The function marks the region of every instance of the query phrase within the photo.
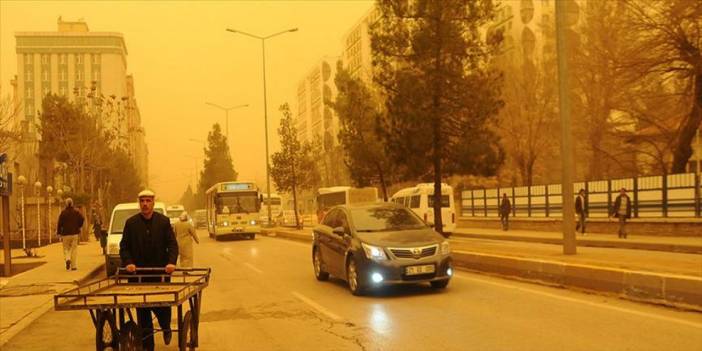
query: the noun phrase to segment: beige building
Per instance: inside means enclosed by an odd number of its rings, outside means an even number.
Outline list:
[[[357,77],[369,84],[372,82],[373,75],[372,62],[370,27],[378,18],[378,10],[374,5],[360,18],[342,38],[342,42],[343,48],[341,57],[343,65],[350,73],[353,77]]]
[[[337,92],[334,82],[336,71],[336,56],[322,59],[314,65],[305,77],[298,83],[297,96],[297,110],[294,120],[294,124],[297,130],[299,142],[310,143],[315,149],[315,153],[321,156],[318,160],[323,186],[344,185],[350,182],[347,169],[341,160],[343,160],[342,151],[338,141],[339,123],[338,117],[331,107],[327,104],[335,99]]]
[[[144,138],[144,130],[141,126],[140,115],[134,92],[133,76],[127,74],[127,48],[122,34],[111,32],[90,32],[87,23],[80,21],[73,22],[63,21],[59,16],[57,32],[16,32],[17,78],[12,82],[16,92],[15,99],[22,105],[18,118],[26,142],[24,159],[20,164],[26,168],[20,171],[30,179],[35,179],[38,175],[38,167],[31,160],[34,156],[38,137],[38,116],[42,105],[43,97],[50,93],[67,96],[71,99],[103,97],[113,102],[113,112],[105,123],[118,129],[122,140],[126,140],[125,147],[140,173],[143,184],[147,185],[147,149]]]

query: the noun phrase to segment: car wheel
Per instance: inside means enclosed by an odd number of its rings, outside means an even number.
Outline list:
[[[363,295],[364,291],[364,287],[360,278],[362,276],[353,257],[350,257],[348,261],[346,270],[347,274],[347,280],[349,289],[353,295],[358,296]]]
[[[432,281],[430,283],[432,288],[437,289],[442,289],[446,288],[450,280],[451,279],[444,279],[446,280]]]
[[[323,270],[322,266],[323,266],[321,255],[318,248],[314,248],[313,253],[313,263],[314,271],[316,279],[320,281],[324,281],[328,280],[329,276],[329,273]]]

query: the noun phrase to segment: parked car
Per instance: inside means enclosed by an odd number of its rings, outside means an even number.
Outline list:
[[[361,295],[368,289],[386,285],[401,284],[430,283],[433,288],[441,289],[447,286],[453,274],[449,243],[446,239],[425,224],[423,220],[405,206],[393,203],[378,203],[365,205],[340,205],[332,208],[326,215],[321,224],[314,228],[312,250],[314,274],[319,281],[327,280],[331,274],[347,281],[352,294]]]
[[[279,226],[283,226],[296,227],[295,222],[296,218],[295,217],[295,210],[285,210],[280,212],[276,218],[276,224]],[[297,219],[301,227],[304,219],[302,215],[298,213]]]
[[[117,205],[113,208],[109,223],[105,259],[105,268],[108,276],[114,275],[121,265],[121,261],[119,253],[120,249],[120,243],[125,224],[127,219],[140,212],[139,203],[136,202],[132,203],[122,203]],[[165,204],[157,201],[154,205],[154,211],[162,214],[167,215]]]
[[[196,228],[203,228],[207,226],[207,214],[205,209],[199,209],[194,211],[194,220]]]

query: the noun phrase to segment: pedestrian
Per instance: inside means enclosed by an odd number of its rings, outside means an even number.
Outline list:
[[[64,254],[66,270],[77,270],[77,248],[81,229],[84,222],[84,218],[82,214],[74,208],[74,203],[71,198],[67,198],[65,201],[66,206],[59,216],[57,227],[57,234],[62,242]]]
[[[189,221],[188,213],[184,211],[179,218],[179,222],[175,223],[174,230],[178,245],[179,259],[179,266],[185,268],[193,268],[193,240],[199,244],[199,239],[193,226]]]
[[[626,188],[621,188],[620,193],[615,200],[615,202],[611,213],[611,217],[617,217],[619,220],[619,224],[618,237],[627,239],[626,224],[627,219],[631,218],[631,201],[628,195],[627,196]]]
[[[503,193],[503,195],[500,206],[500,217],[503,231],[507,231],[509,228],[509,217],[511,210],[511,203],[506,193]]]
[[[144,190],[138,194],[138,200],[141,211],[126,220],[120,245],[120,256],[122,264],[128,272],[133,273],[137,271],[137,267],[142,268],[164,268],[166,274],[172,273],[175,269],[178,256],[178,245],[169,218],[162,214],[154,211],[155,194],[149,190]],[[157,307],[155,308],[137,308],[137,320],[143,336],[142,343],[145,351],[153,351],[154,347],[152,311],[155,315],[163,332],[164,342],[169,345],[172,337],[171,323],[171,307]],[[141,278],[145,282],[153,281],[157,282],[161,281],[161,277],[147,278]]]
[[[585,228],[586,219],[585,200],[585,190],[580,188],[578,195],[575,200],[575,211],[578,216],[578,221],[576,225],[576,233],[579,229],[583,235],[586,235]]]
[[[101,243],[101,246],[103,254],[105,253],[105,245],[102,244],[103,240],[102,239],[101,241],[103,229],[102,231],[103,222],[100,213],[100,211],[94,207],[92,210],[92,219],[93,233],[97,241]]]

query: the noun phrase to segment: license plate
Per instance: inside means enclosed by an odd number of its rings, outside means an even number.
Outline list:
[[[435,266],[433,265],[419,265],[417,266],[411,266],[405,267],[405,274],[408,275],[418,275],[423,274],[434,273],[435,271]]]
[[[243,228],[242,227],[238,227],[234,230],[237,232],[242,232],[243,230]]]

